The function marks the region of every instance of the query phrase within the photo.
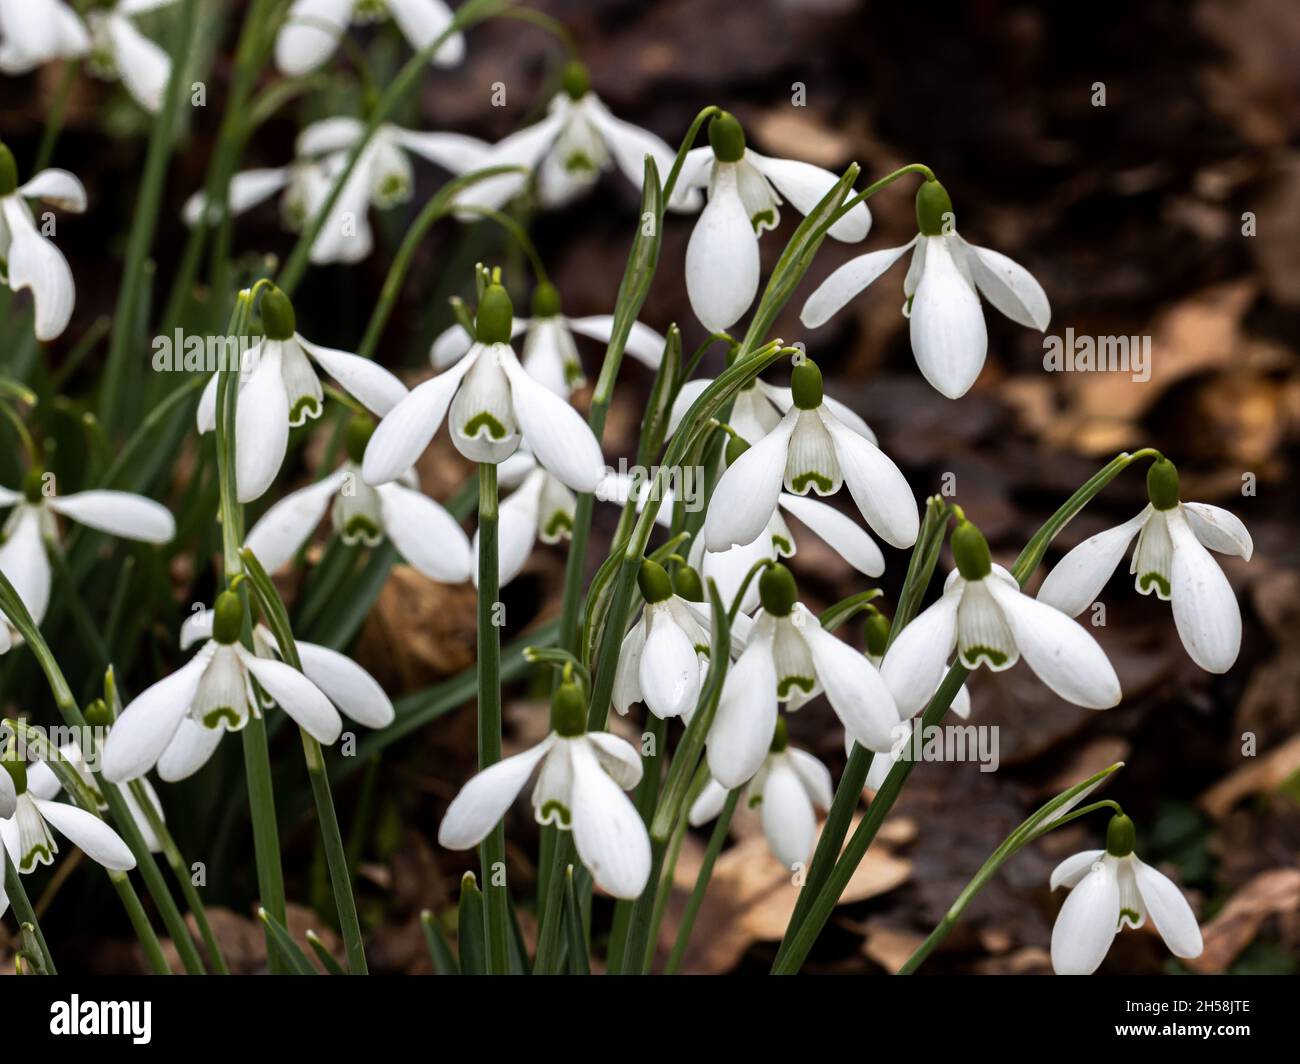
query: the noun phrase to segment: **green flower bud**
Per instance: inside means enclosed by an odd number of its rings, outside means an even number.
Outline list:
[[[642,562],[637,577],[639,587],[646,602],[652,604],[665,601],[673,595],[672,581],[663,566],[646,557]]]
[[[589,73],[585,65],[577,60],[572,60],[565,66],[562,76],[562,89],[574,102],[585,96],[590,89],[590,80]]]
[[[570,738],[586,734],[586,725],[587,707],[580,688],[576,682],[566,681],[558,686],[552,701],[551,717],[553,730],[563,737]]]
[[[759,579],[760,599],[765,612],[775,617],[784,617],[790,614],[797,599],[797,588],[792,574],[786,566],[778,562],[773,564],[764,570]]]
[[[38,467],[34,466],[27,471],[23,483],[23,493],[27,502],[33,504],[40,504],[45,497],[44,492],[44,481],[45,471]]]
[[[105,728],[111,726],[113,719],[106,703],[100,698],[93,701],[84,709],[84,718],[91,727]]]
[[[791,386],[794,405],[802,410],[814,410],[822,405],[824,391],[822,374],[818,366],[810,359],[804,358],[792,371]]]
[[[559,315],[561,311],[561,299],[557,288],[549,282],[541,282],[535,288],[532,295],[532,317],[537,318],[550,318]]]
[[[359,414],[351,418],[348,424],[346,432],[346,450],[350,461],[358,465],[362,463],[367,445],[376,428],[374,420],[369,415]]]
[[[788,726],[785,717],[779,715],[775,726],[772,740],[770,746],[770,753],[779,753],[785,750],[788,745]]]
[[[1175,464],[1163,457],[1156,461],[1149,467],[1147,475],[1147,489],[1150,502],[1157,510],[1164,511],[1172,509],[1178,505],[1180,500],[1180,488],[1179,477]]]
[[[0,198],[14,194],[18,186],[16,161],[9,148],[4,143],[0,141]]]
[[[930,180],[923,183],[917,191],[915,203],[918,228],[922,235],[929,236],[941,235],[944,231],[945,215],[951,215],[953,211],[951,200],[943,186],[936,180]]]
[[[0,763],[5,771],[9,773],[17,795],[23,795],[27,789],[27,770],[25,762],[14,753],[6,754]]]
[[[213,637],[219,644],[232,645],[240,639],[244,618],[244,606],[238,594],[231,591],[224,591],[217,597],[214,609]]]
[[[270,340],[286,340],[292,338],[296,330],[296,320],[293,307],[287,295],[275,286],[271,286],[264,293],[261,300],[261,313],[264,335]]]
[[[1129,856],[1133,852],[1135,841],[1135,828],[1131,819],[1127,815],[1119,814],[1112,817],[1107,830],[1106,849],[1109,854],[1118,858]]]
[[[728,467],[732,465],[749,449],[749,445],[747,441],[738,435],[729,435],[726,446],[725,456]]]
[[[951,547],[957,567],[962,577],[969,581],[980,580],[989,575],[991,571],[991,557],[987,542],[980,530],[967,520],[962,520],[951,535]]]
[[[868,610],[863,629],[867,653],[872,656],[878,658],[884,655],[887,645],[891,627],[891,622],[885,615],[878,610],[873,608]]]
[[[704,588],[700,574],[690,566],[678,566],[672,577],[672,582],[675,593],[681,598],[693,602],[705,602]]]
[[[512,331],[513,309],[511,299],[503,286],[493,282],[486,287],[478,307],[475,321],[476,339],[483,344],[509,343]]]
[[[728,163],[738,162],[743,158],[745,150],[745,136],[740,124],[731,113],[723,111],[711,120],[708,131],[709,141],[717,161]]]

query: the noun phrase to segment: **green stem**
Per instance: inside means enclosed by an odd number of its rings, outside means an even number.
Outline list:
[[[27,924],[31,926],[42,955],[42,963],[45,973],[51,975],[57,974],[51,954],[35,913],[21,880],[19,873],[9,856],[6,848],[0,846],[3,851],[4,869],[4,885],[16,917],[20,925]]]
[[[33,174],[47,168],[53,156],[54,149],[62,129],[68,101],[79,71],[79,63],[73,59],[65,60],[64,70],[49,111],[39,148],[32,167]]]
[[[172,975],[160,943],[125,872],[109,871],[109,877],[122,902],[136,935],[140,942],[148,962],[155,974],[164,975]]]
[[[742,788],[738,787],[730,791],[711,837],[693,889],[683,913],[676,940],[664,971],[666,975],[678,974],[689,944],[695,921],[702,905],[718,857],[727,837],[732,819],[739,800]]]

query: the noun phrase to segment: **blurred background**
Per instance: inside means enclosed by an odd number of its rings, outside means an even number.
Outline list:
[[[1107,790],[1138,823],[1138,853],[1179,880],[1202,919],[1207,945],[1195,972],[1295,973],[1300,955],[1300,572],[1294,478],[1300,386],[1300,10],[1289,0],[1197,0],[1191,3],[891,5],[839,0],[664,0],[654,3],[555,0],[535,5],[569,27],[600,97],[619,115],[677,144],[695,112],[713,102],[736,113],[754,149],[838,169],[857,159],[865,183],[909,161],[929,164],[949,189],[963,236],[1013,257],[1040,279],[1052,302],[1051,334],[1150,337],[1151,375],[1043,372],[1043,337],[989,312],[989,360],[975,388],[953,403],[924,383],[910,354],[898,266],[823,328],[804,333],[797,311],[817,283],[851,255],[906,242],[916,232],[910,179],[873,197],[874,228],[863,246],[828,241],[773,332],[819,360],[830,392],[864,415],[921,498],[953,474],[957,498],[1006,564],[1058,504],[1116,451],[1153,445],[1179,464],[1184,498],[1218,504],[1241,516],[1255,539],[1253,560],[1221,559],[1241,601],[1246,631],[1238,664],[1223,677],[1203,674],[1181,649],[1167,604],[1137,595],[1123,568],[1106,589],[1107,625],[1095,631],[1121,676],[1125,702],[1100,714],[1058,701],[1023,668],[972,679],[973,723],[1001,726],[1000,770],[983,774],[975,763],[920,765],[807,964],[809,972],[881,974],[901,965],[1004,836],[1045,799],[1117,759],[1128,763]],[[299,627],[302,636],[347,644],[411,715],[403,734],[366,745],[336,773],[337,801],[361,879],[359,896],[373,971],[428,971],[418,912],[453,915],[459,875],[478,859],[439,851],[432,841],[445,806],[474,768],[474,709],[454,677],[474,661],[474,591],[438,585],[388,559],[357,559],[350,580]],[[44,351],[2,354],[48,381],[87,334],[46,434],[70,474],[93,459],[74,422],[93,401],[104,345],[94,334],[113,307],[148,125],[119,87],[80,78],[53,159],[87,183],[90,212],[60,219],[58,240],[78,280],[77,316],[65,336]],[[462,67],[429,72],[398,124],[498,139],[538,116],[557,87],[564,47],[534,25],[497,20],[471,31]],[[1047,891],[1048,872],[1064,856],[1101,845],[1102,818],[1090,817],[1061,829],[1013,859],[979,897],[925,970],[962,974],[1047,973],[1050,930],[1062,898]],[[261,933],[248,917],[255,884],[237,744],[228,741],[213,765],[162,796],[184,852],[205,865],[214,918],[234,965],[254,971],[263,963]],[[794,898],[788,875],[768,854],[755,816],[738,817],[706,900],[685,968],[708,973],[767,970]],[[493,225],[443,222],[423,245],[380,347],[380,361],[414,381],[428,375],[428,342],[452,320],[446,298],[472,295],[472,263],[501,262],[523,306],[526,264]],[[614,174],[574,207],[528,220],[570,315],[611,312],[636,218],[636,191]],[[359,266],[312,268],[295,298],[300,331],[320,344],[355,348],[406,225],[447,176],[418,161],[412,202],[375,215],[377,250]],[[211,597],[217,533],[199,522],[186,528],[114,649],[136,690],[177,662],[175,627],[191,603]],[[168,173],[165,216],[153,248],[159,302],[186,240],[179,207],[203,180],[221,113],[240,4],[202,4],[208,106],[193,111]],[[90,970],[121,970],[142,964],[103,876],[42,875],[30,886],[55,952]],[[283,733],[273,749],[294,928],[328,929],[330,894],[293,735]],[[364,107],[366,86],[342,57],[333,80],[285,108],[257,132],[240,167],[284,165],[302,123]],[[25,169],[63,74],[55,65],[0,83],[0,133]],[[660,331],[678,322],[689,351],[705,336],[687,304],[681,269],[693,219],[670,216],[657,275],[641,319]],[[216,499],[210,448],[181,420],[158,440],[155,494],[170,501]],[[509,642],[558,613],[565,553],[542,546],[505,593]],[[869,584],[817,541],[805,536],[793,567],[809,606],[826,605]],[[1133,516],[1146,500],[1137,468],[1117,480],[1060,536],[1047,564],[1084,537]],[[293,246],[272,201],[236,221],[233,248],[246,272]],[[650,373],[628,361],[604,438],[609,459],[632,455]],[[840,728],[822,701],[792,718],[792,737],[839,773],[844,761]],[[1185,971],[1146,930],[1119,936],[1102,972]],[[36,670],[12,654],[0,664],[4,712],[51,713]],[[507,691],[507,752],[540,738],[547,714],[526,681]],[[471,471],[442,434],[420,468],[425,490],[450,500]],[[531,898],[537,830],[522,807],[507,822],[515,894]],[[380,88],[410,52],[389,25],[353,34]],[[55,608],[46,628],[86,691],[98,673],[68,617]],[[115,587],[123,566],[158,567],[154,553],[106,544],[92,581]],[[325,444],[320,430],[301,432],[281,484],[309,478]],[[664,933],[669,943],[705,841],[689,837]],[[761,246],[769,270],[796,223],[790,210]],[[599,564],[617,512],[599,507],[590,566]],[[892,604],[906,560],[888,549],[883,589]],[[301,617],[314,570],[282,587]],[[229,305],[200,288],[197,301],[224,322]],[[495,83],[506,86],[506,107],[489,105]],[[582,351],[594,379],[600,347]]]

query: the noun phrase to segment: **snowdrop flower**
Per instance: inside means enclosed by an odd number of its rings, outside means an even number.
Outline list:
[[[470,577],[471,559],[469,540],[459,523],[437,502],[420,491],[414,468],[394,482],[372,488],[361,476],[361,460],[375,426],[373,420],[361,414],[350,421],[346,433],[347,458],[335,472],[287,496],[270,507],[247,535],[245,542],[269,573],[287,564],[305,544],[329,508],[333,527],[345,544],[375,547],[388,537],[405,562],[435,581],[460,584]]]
[[[661,180],[665,180],[675,160],[675,152],[656,135],[613,116],[592,90],[586,68],[575,60],[565,67],[561,91],[549,102],[546,118],[501,140],[473,164],[474,169],[502,166],[518,166],[525,172],[504,174],[483,180],[459,193],[456,201],[459,206],[500,208],[523,191],[535,176],[537,196],[543,208],[562,208],[591,190],[603,172],[616,165],[638,190],[642,187],[645,155],[653,157]],[[673,196],[670,209],[692,211],[699,208],[699,193],[679,185],[680,193]]]
[[[952,223],[952,204],[941,183],[928,179],[917,192],[916,205],[919,234],[904,246],[872,252],[847,262],[830,275],[805,303],[800,319],[806,327],[820,326],[910,250],[914,251],[904,283],[904,313],[909,319],[912,350],[923,375],[941,394],[954,399],[964,395],[980,374],[987,353],[987,334],[979,294],[1011,320],[1023,326],[1045,330],[1050,320],[1050,304],[1041,286],[1023,267],[996,251],[971,244],[958,235]]]
[[[817,809],[829,810],[833,799],[831,774],[825,765],[812,755],[789,746],[786,719],[778,718],[767,756],[740,798],[746,807],[759,809],[765,836],[771,853],[789,870],[804,864],[812,853],[817,835]],[[689,810],[689,823],[698,828],[719,816],[729,790],[711,778]]]
[[[101,790],[82,749],[74,740],[59,747],[59,754],[77,773],[86,789],[94,799],[101,814],[109,809],[109,805]],[[163,845],[131,788],[125,786],[121,791],[121,796],[136,827],[150,852],[159,853],[163,851]],[[111,726],[111,718],[103,701],[99,699],[86,708],[85,715],[86,722],[93,727],[107,728]],[[153,812],[161,822],[165,819],[160,800],[148,778],[141,778],[140,783]]]
[[[525,443],[541,465],[572,491],[592,493],[605,477],[605,463],[592,430],[569,404],[528,375],[510,346],[513,314],[509,297],[500,284],[490,284],[484,292],[476,320],[477,341],[469,353],[452,368],[416,387],[383,418],[367,446],[362,467],[364,480],[375,486],[398,478],[417,461],[449,411],[451,438],[457,449],[473,462],[500,464]]]
[[[779,224],[780,191],[799,213],[809,213],[839,180],[837,175],[812,164],[763,156],[746,147],[743,130],[733,115],[723,112],[712,119],[709,126],[710,147],[688,152],[678,183],[683,190],[708,185],[708,201],[689,240],[685,266],[688,295],[697,319],[712,332],[724,331],[741,318],[751,305],[758,290],[760,270],[758,237]],[[872,219],[865,203],[859,203],[829,229],[830,237],[853,243],[867,237]]]
[[[560,294],[553,284],[541,282],[532,295],[532,318],[514,318],[512,336],[524,335],[522,365],[531,376],[562,397],[566,398],[587,383],[573,334],[578,334],[608,344],[615,320],[609,314],[570,319],[561,313]],[[430,348],[430,361],[435,369],[442,371],[464,357],[473,348],[474,340],[462,325],[458,323],[441,332]],[[650,369],[658,370],[666,342],[663,336],[639,322],[633,322],[625,351]]]
[[[115,784],[137,778],[157,766],[162,779],[182,780],[206,762],[225,731],[240,731],[261,709],[253,682],[311,736],[327,746],[337,739],[343,726],[338,710],[316,682],[289,665],[246,649],[239,641],[245,613],[239,595],[228,591],[218,596],[213,613],[192,618],[182,635],[186,644],[210,631],[211,637],[187,664],[142,692],[124,709],[105,742],[102,755],[104,777]],[[368,685],[356,684],[357,704],[369,709],[375,692]],[[298,644],[304,664],[316,653]],[[338,668],[340,655],[331,656],[324,669]],[[346,682],[353,683],[358,679],[349,671]]]
[[[1116,705],[1121,697],[1119,681],[1103,650],[1084,628],[1062,612],[1023,593],[1012,574],[991,562],[987,541],[974,525],[962,518],[950,540],[956,566],[948,579],[941,598],[915,618],[899,635],[884,658],[882,671],[904,717],[911,717],[927,703],[942,680],[950,656],[956,647],[959,662],[970,671],[984,663],[994,672],[1010,668],[1023,656],[1032,671],[1058,696],[1077,705],[1101,710]]]
[[[323,389],[312,364],[313,360],[364,406],[381,415],[394,408],[407,393],[395,376],[374,362],[351,353],[311,344],[296,329],[294,310],[287,296],[273,285],[265,290],[261,300],[264,340],[247,351],[246,359],[255,366],[245,380],[241,373],[235,427],[237,496],[240,502],[251,502],[262,496],[274,480],[286,455],[290,427],[298,426],[322,413]],[[220,373],[214,373],[206,386],[197,410],[197,424],[200,434],[215,430]]]
[[[369,207],[384,210],[410,199],[414,181],[410,155],[417,155],[456,173],[473,169],[489,145],[470,137],[453,133],[421,133],[385,122],[370,138],[314,241],[309,256],[313,264],[358,262],[367,257],[373,248],[373,235],[368,218]],[[237,216],[280,192],[282,224],[291,232],[300,232],[318,213],[344,172],[350,150],[365,135],[365,123],[350,117],[332,117],[304,127],[296,141],[294,162],[285,167],[252,169],[232,175],[227,194],[231,213]],[[209,224],[221,220],[221,209],[209,205],[202,189],[188,197],[181,214],[187,225],[194,226],[206,219]]]
[[[1073,617],[1084,611],[1098,596],[1136,536],[1137,544],[1130,567],[1139,592],[1171,602],[1177,629],[1185,649],[1198,666],[1212,673],[1225,673],[1238,658],[1242,630],[1240,610],[1230,584],[1208,550],[1249,559],[1254,551],[1251,537],[1241,520],[1226,510],[1209,504],[1180,502],[1178,471],[1172,462],[1161,457],[1147,471],[1149,505],[1130,521],[1087,539],[1068,553],[1045,579],[1037,598]]]
[[[885,562],[880,549],[866,532],[850,518],[832,506],[812,498],[781,491],[777,498],[777,505],[765,529],[752,543],[739,545],[717,552],[706,550],[704,537],[695,537],[687,559],[706,579],[714,579],[724,602],[730,603],[738,592],[746,576],[757,563],[764,560],[776,561],[796,555],[796,542],[782,511],[795,517],[858,571],[869,576],[877,576],[884,572]],[[758,604],[758,588],[753,580],[745,589],[740,608],[742,613],[751,612]],[[747,450],[745,441],[737,436],[729,439],[726,452],[729,467]]]
[[[170,57],[165,50],[140,32],[129,17],[171,5],[176,0],[118,0],[105,10],[91,10],[87,16],[91,42],[87,65],[93,74],[108,80],[120,78],[131,96],[148,112],[155,114],[160,110],[171,71]]]
[[[55,59],[68,59],[84,56],[90,47],[90,40],[84,25],[72,6],[62,0],[0,0],[0,72],[13,75],[22,74]]]
[[[1082,852],[1064,860],[1051,874],[1050,883],[1053,890],[1063,885],[1071,889],[1054,924],[1051,945],[1053,971],[1061,975],[1089,975],[1097,970],[1116,936],[1124,927],[1142,928],[1148,916],[1174,956],[1191,959],[1201,954],[1204,943],[1194,913],[1176,885],[1162,873],[1138,859],[1133,852],[1135,833],[1132,821],[1122,814],[1113,817],[1108,827],[1106,849]]]
[[[117,833],[98,816],[72,804],[53,800],[62,787],[55,774],[44,762],[36,762],[29,768],[23,761],[6,757],[1,764],[16,798],[14,812],[0,821],[0,836],[14,866],[20,873],[29,874],[41,865],[51,865],[59,847],[50,829],[54,828],[93,860],[111,871],[130,871],[136,863],[131,851]],[[8,909],[8,896],[0,885],[0,915]]]
[[[148,543],[165,544],[175,536],[175,523],[169,511],[159,503],[132,493],[110,490],[90,490],[59,496],[52,493],[53,478],[36,467],[27,472],[22,491],[0,487],[0,508],[15,507],[3,527],[0,545],[0,569],[11,581],[35,623],[40,624],[48,607],[52,575],[45,541],[59,542],[57,514],[108,534]],[[8,650],[20,637],[7,618],[0,611],[0,654]]]
[[[798,602],[795,582],[787,567],[776,562],[759,577],[761,610],[756,616],[743,652],[726,677],[707,745],[707,759],[712,777],[729,789],[747,781],[758,771],[768,751],[778,714],[778,701],[785,701],[793,711],[823,690],[841,723],[859,744],[876,751],[889,750],[899,714],[889,690],[877,669],[861,654],[823,629],[815,616]]]
[[[294,0],[278,33],[275,44],[275,63],[284,74],[300,75],[315,71],[334,54],[340,39],[351,23],[372,22],[389,14],[412,48],[419,53],[449,28],[453,18],[452,12],[442,0]],[[463,35],[458,32],[450,35],[429,59],[432,64],[443,67],[454,66],[463,60],[465,47]]]
[[[68,263],[56,246],[38,228],[26,199],[38,199],[67,211],[81,214],[87,207],[84,187],[73,174],[61,169],[44,169],[22,185],[18,184],[16,163],[8,147],[0,141],[0,267],[0,275],[14,293],[29,287],[35,306],[35,337],[41,341],[49,341],[61,335],[70,320],[75,301],[75,283]]]
[[[644,822],[625,792],[637,785],[643,773],[639,754],[629,743],[606,732],[586,732],[586,703],[574,683],[561,684],[552,708],[553,730],[535,747],[491,765],[470,780],[451,803],[439,828],[438,842],[447,849],[466,850],[480,843],[500,821],[540,764],[541,768],[531,796],[536,822],[572,832],[577,851],[596,883],[615,898],[634,899],[642,893],[650,873],[650,845]]]
[[[736,459],[719,480],[711,501],[703,530],[707,548],[716,552],[755,541],[765,531],[777,507],[782,485],[794,495],[806,495],[811,489],[821,496],[832,495],[845,484],[871,529],[897,548],[911,546],[919,531],[919,517],[915,501],[901,471],[870,441],[839,418],[824,402],[821,371],[811,360],[805,359],[792,371],[792,405],[774,428]]]

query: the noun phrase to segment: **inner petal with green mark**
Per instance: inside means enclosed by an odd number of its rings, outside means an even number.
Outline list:
[[[795,427],[790,437],[785,474],[786,489],[798,495],[804,495],[812,491],[823,496],[835,493],[842,485],[842,477],[831,439],[817,410],[804,410],[799,413]]]
[[[203,726],[213,730],[220,729],[224,722],[226,730],[238,730],[242,718],[233,708],[226,706],[212,709],[204,713],[201,719]]]
[[[566,828],[571,825],[571,812],[564,804],[557,800],[552,799],[545,802],[541,809],[539,819],[542,824],[553,823]]]
[[[973,670],[982,663],[997,671],[1010,667],[1019,657],[1012,634],[1001,611],[982,581],[974,581],[966,585],[958,608],[957,621],[959,656],[964,666]]]

